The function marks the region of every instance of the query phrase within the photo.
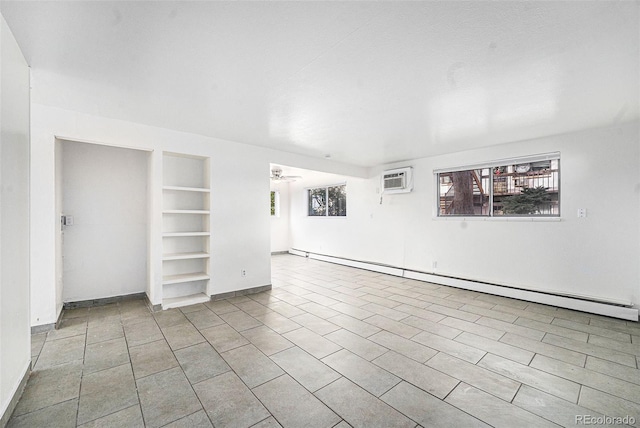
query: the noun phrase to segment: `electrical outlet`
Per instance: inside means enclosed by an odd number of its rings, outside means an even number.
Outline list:
[[[246,277],[246,270],[242,269],[241,272],[241,277]]]
[[[433,269],[437,269],[437,261],[433,261],[432,263],[432,267]]]

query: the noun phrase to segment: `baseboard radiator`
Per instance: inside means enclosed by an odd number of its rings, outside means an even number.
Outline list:
[[[381,273],[416,280],[495,295],[548,305],[616,318],[638,322],[639,318],[639,309],[634,307],[630,304],[598,301],[579,296],[570,296],[530,290],[447,276],[401,268],[393,266],[314,253],[296,249],[290,249],[288,253],[313,259]]]

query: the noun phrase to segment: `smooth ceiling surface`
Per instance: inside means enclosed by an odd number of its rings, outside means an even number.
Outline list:
[[[638,1],[509,2],[114,2],[88,1],[61,2],[3,1],[1,10],[32,68],[34,102],[78,111],[320,157],[330,153],[333,160],[366,166],[474,148],[635,120],[639,117],[640,41]]]

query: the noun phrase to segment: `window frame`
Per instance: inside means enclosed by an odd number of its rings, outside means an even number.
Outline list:
[[[311,218],[347,218],[348,214],[346,208],[346,194],[347,182],[341,182],[336,184],[324,185],[312,186],[304,188],[304,194],[306,210],[306,217]],[[328,204],[329,198],[329,188],[340,187],[342,186],[345,188],[345,215],[330,215],[329,212],[330,212]],[[316,190],[318,189],[325,189],[325,198],[327,202],[325,208],[325,213],[322,215],[310,215],[310,203],[309,198],[311,190]]]
[[[503,221],[559,221],[562,216],[561,203],[562,199],[561,186],[561,159],[560,152],[550,152],[541,154],[508,158],[472,164],[460,165],[454,167],[444,168],[437,168],[433,170],[435,195],[433,218],[440,220],[480,220]],[[538,163],[545,161],[557,161],[557,170],[555,170],[557,185],[553,193],[557,193],[557,214],[498,214],[494,213],[494,196],[495,168],[513,165]],[[456,172],[478,170],[489,169],[488,182],[489,182],[487,194],[488,202],[488,210],[487,214],[465,214],[441,215],[441,190],[440,175],[446,173],[448,174]]]

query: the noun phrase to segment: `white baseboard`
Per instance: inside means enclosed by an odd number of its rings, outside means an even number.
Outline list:
[[[453,287],[543,304],[627,320],[638,322],[639,316],[639,308],[591,300],[584,298],[567,296],[545,292],[534,291],[477,281],[409,270],[397,267],[363,261],[354,260],[338,257],[313,253],[295,249],[291,249],[288,253],[304,257],[376,272]]]

